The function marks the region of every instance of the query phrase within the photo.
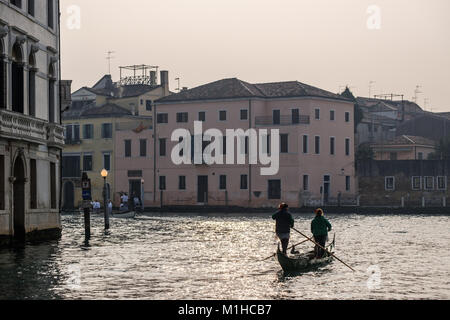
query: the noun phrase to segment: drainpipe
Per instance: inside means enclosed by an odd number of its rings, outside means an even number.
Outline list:
[[[250,160],[251,148],[251,140],[249,136],[248,150],[249,168],[249,207],[251,206],[252,196],[252,165]],[[249,103],[249,125],[249,129],[252,129],[252,102],[250,98]]]
[[[153,201],[155,205],[156,199],[156,158],[157,160],[156,153],[156,149],[157,151],[156,144],[156,138],[157,120],[156,122],[157,114],[157,104],[154,104],[153,111],[153,138],[154,150],[153,154],[154,162],[153,170],[154,168],[153,181],[153,191],[154,189],[153,196]]]

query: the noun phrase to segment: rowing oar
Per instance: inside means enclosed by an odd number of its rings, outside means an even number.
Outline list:
[[[356,272],[354,269],[341,260],[332,253],[322,246],[315,241],[307,237],[306,235],[294,228],[292,228],[293,230],[297,232],[309,240],[306,241],[310,241],[312,242],[319,247],[324,250],[329,254],[335,258],[349,268],[353,271]]]
[[[310,240],[310,239],[306,240],[305,240],[288,248],[287,250],[292,249],[294,247],[296,247]],[[259,261],[262,261],[260,262],[265,261],[275,256],[278,253],[274,253],[276,254],[273,254],[270,256],[262,260]]]

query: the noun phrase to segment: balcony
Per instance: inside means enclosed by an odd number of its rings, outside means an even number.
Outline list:
[[[57,124],[49,124],[47,121],[19,113],[14,112],[7,110],[0,110],[0,137],[12,140],[17,140],[46,145],[58,147],[62,148],[64,144],[63,133],[63,127]]]
[[[310,116],[305,115],[301,115],[297,117],[293,117],[292,115],[287,115],[289,116],[282,116],[281,115],[279,119],[274,119],[274,117],[270,116],[264,116],[256,117],[255,120],[255,125],[258,126],[278,126],[305,125],[310,124]]]

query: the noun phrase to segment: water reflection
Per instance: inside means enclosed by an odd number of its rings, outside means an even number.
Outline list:
[[[442,249],[450,246],[449,217],[329,215],[337,234],[337,256],[356,269],[355,274],[336,261],[329,265],[305,274],[283,274],[275,257],[264,261],[260,261],[276,250],[277,242],[273,232],[273,222],[269,216],[218,215],[185,216],[160,214],[139,217],[135,219],[113,219],[109,233],[105,233],[103,217],[93,217],[91,223],[91,239],[87,242],[84,236],[83,217],[79,215],[63,216],[63,236],[59,241],[0,251],[0,299],[233,299],[449,299],[450,295],[448,279],[450,264],[450,252]],[[296,215],[296,224],[300,230],[309,230],[310,216]],[[372,266],[378,266],[380,271],[380,286],[367,270]],[[309,243],[296,248],[301,251],[311,249]],[[293,234],[293,243],[303,240]],[[367,284],[376,284],[371,289]]]

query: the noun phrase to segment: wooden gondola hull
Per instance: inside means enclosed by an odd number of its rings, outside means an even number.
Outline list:
[[[332,262],[333,257],[328,255],[324,258],[318,259],[313,258],[311,253],[302,254],[291,257],[287,256],[280,251],[277,251],[277,257],[279,262],[282,268],[285,273],[303,272],[307,272],[319,267],[324,266]]]

